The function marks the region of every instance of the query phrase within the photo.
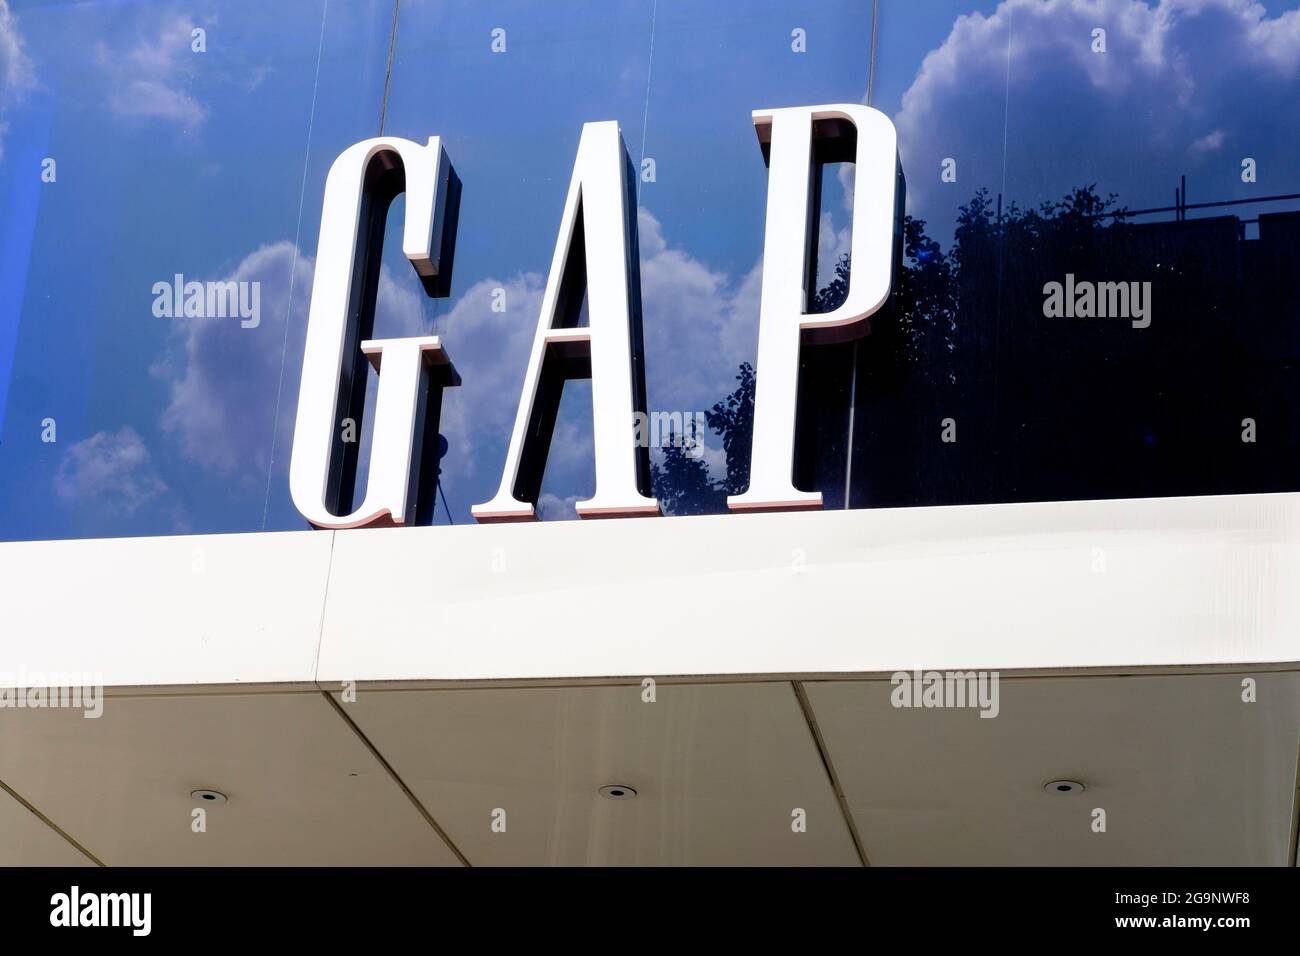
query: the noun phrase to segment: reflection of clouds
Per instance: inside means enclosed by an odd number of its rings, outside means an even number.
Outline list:
[[[738,365],[756,353],[761,267],[758,263],[742,277],[714,270],[682,249],[670,246],[657,219],[645,208],[639,211],[643,320],[650,409],[693,411],[706,409],[732,391]]]
[[[726,453],[721,443],[721,437],[710,435],[703,438],[704,444],[700,457],[705,463],[711,480],[719,482],[725,481],[728,475]]]
[[[4,155],[4,135],[8,127],[3,118],[4,112],[19,101],[35,84],[34,70],[31,61],[25,54],[22,40],[6,0],[0,0],[0,160]]]
[[[185,459],[236,481],[248,490],[263,488],[270,467],[273,434],[276,476],[287,475],[315,261],[285,240],[256,249],[220,280],[261,282],[261,324],[255,329],[242,329],[238,321],[217,319],[163,319],[175,324],[168,350],[152,367],[153,375],[171,384],[170,401],[162,416],[163,429],[176,440]],[[444,433],[452,421],[462,433],[465,418],[482,428],[507,406],[512,415],[519,383],[503,387],[511,365],[510,352],[527,355],[516,346],[507,349],[509,320],[516,319],[524,336],[530,333],[537,305],[528,303],[528,285],[536,286],[536,277],[506,288],[521,311],[526,308],[533,319],[490,312],[490,290],[499,283],[485,280],[467,293],[438,330],[463,375],[468,364],[475,369],[466,384],[487,406],[456,415],[452,397],[465,389],[449,389],[443,415]],[[408,283],[394,280],[386,266],[381,272],[376,311],[382,318],[385,337],[427,334],[419,288],[412,274]],[[468,442],[454,441],[444,468],[465,452]],[[371,375],[369,400],[372,407],[376,383]],[[368,431],[361,447],[363,461],[368,449]],[[522,380],[522,357],[517,372]]]
[[[115,433],[102,431],[73,445],[64,453],[53,480],[54,491],[67,504],[91,505],[103,514],[132,515],[141,507],[161,497],[169,489],[153,468],[150,454],[139,434],[127,425]]]
[[[225,280],[261,282],[261,324],[247,330],[231,319],[155,319],[143,306],[140,313],[149,320],[174,323],[169,352],[152,367],[154,375],[171,383],[171,400],[162,417],[163,429],[177,439],[184,457],[208,469],[254,486],[265,482],[275,419],[277,393],[281,393],[278,445],[287,460],[287,443],[296,407],[296,384],[303,348],[313,267],[311,258],[297,255],[292,315],[288,300],[291,273],[295,260],[293,243],[283,241],[259,248],[247,256]],[[285,380],[282,394],[279,389],[282,347],[285,351]],[[286,319],[290,323],[286,342]]]
[[[314,265],[314,261],[286,240],[254,249],[227,276],[194,278],[261,282],[261,323],[257,328],[242,329],[237,319],[154,319],[148,296],[141,296],[141,321],[171,322],[173,326],[169,346],[150,371],[170,386],[170,399],[160,422],[186,460],[230,481],[233,489],[247,497],[264,490],[270,468],[275,487],[286,484]],[[456,502],[458,510],[489,497],[499,481],[539,317],[545,278],[537,273],[518,273],[508,279],[485,278],[470,286],[430,331],[423,314],[423,293],[413,274],[396,276],[382,269],[376,310],[385,337],[439,334],[463,382],[445,392],[440,427],[449,449],[441,464],[445,481],[470,484]],[[712,269],[664,241],[658,222],[644,210],[640,219],[647,376],[653,408],[691,412],[705,410],[732,390],[738,362],[752,356],[757,325],[758,267],[739,279]],[[589,415],[559,421],[548,461],[548,479],[581,477],[591,473],[593,449]],[[721,449],[707,448],[706,457],[713,473],[726,473]],[[365,430],[359,450],[364,463],[369,453],[369,429]],[[498,289],[504,290],[504,312],[492,309]],[[372,407],[377,383],[371,375],[368,407]]]
[[[544,493],[539,496],[535,511],[539,520],[570,520],[577,519],[576,504],[579,496],[575,495],[563,498],[551,493]]]
[[[194,53],[191,49],[193,22],[181,17],[169,17],[160,24],[152,37],[141,37],[134,46],[124,50],[111,50],[102,41],[96,47],[97,59],[107,77],[108,106],[118,116],[150,118],[174,123],[187,130],[196,130],[202,126],[208,116],[206,108],[184,89],[194,75],[197,62],[193,57],[209,55]]]
[[[462,385],[445,391],[440,428],[450,446],[442,468],[449,479],[470,477],[481,470],[484,475],[499,474],[522,389],[524,375],[541,308],[544,278],[534,273],[523,273],[506,280],[488,278],[478,281],[462,294],[436,328],[462,380]],[[497,295],[494,300],[503,303],[505,311],[492,311],[495,289],[504,289],[504,299]],[[491,450],[491,456],[484,457],[485,448]]]
[[[647,383],[650,408],[687,411],[704,410],[733,390],[738,363],[753,356],[756,340],[760,270],[756,267],[740,279],[715,270],[665,241],[660,224],[649,211],[639,211],[640,256]],[[446,393],[441,428],[451,443],[443,471],[450,477],[479,474],[495,488],[520,399],[525,369],[539,317],[545,277],[529,272],[507,280],[485,279],[473,285],[458,301],[438,329],[464,382]],[[589,471],[592,451],[589,427],[560,421],[554,439],[547,473],[584,474]],[[506,312],[492,312],[492,289],[505,288]]]
[[[842,229],[835,228],[833,215],[829,212],[823,212],[819,224],[818,255],[818,280],[821,285],[834,278],[834,268],[840,257],[850,252],[851,238],[851,227],[847,223]]]
[[[1290,169],[1300,141],[1295,82],[1300,63],[1300,10],[1269,19],[1263,7],[1248,0],[1165,0],[1153,6],[1139,0],[1063,0],[1049,5],[1032,0],[1005,0],[990,17],[977,14],[957,18],[945,42],[927,55],[895,115],[911,210],[935,219],[954,210],[936,211],[933,202],[946,195],[952,208],[982,184],[999,192],[1003,178],[1004,109],[1007,113],[1005,160],[1008,198],[1035,205],[1082,184],[1097,183],[1102,193],[1115,191],[1124,202],[1166,204],[1179,173],[1187,173],[1203,199],[1223,198],[1240,189],[1239,158],[1251,155],[1276,171]],[[949,155],[958,159],[958,188],[939,182],[940,161]],[[1091,31],[1099,26],[1106,30],[1106,53],[1091,52]],[[943,228],[930,231],[947,238]]]
[[[720,437],[711,432],[706,432],[703,436],[703,446],[698,456],[699,460],[703,461],[707,470],[709,479],[716,482],[723,482],[727,477],[726,451],[722,446]],[[649,449],[650,460],[654,466],[663,467],[665,456],[663,447],[653,447]]]
[[[1222,130],[1216,130],[1196,139],[1191,146],[1192,150],[1198,152],[1207,152],[1217,150],[1223,145],[1224,139],[1224,134]]]
[[[270,461],[273,430],[277,475],[287,474],[315,261],[282,240],[249,253],[223,281],[261,283],[261,323],[255,328],[242,328],[238,319],[160,319],[174,324],[169,350],[152,368],[153,375],[171,384],[171,398],[162,418],[163,429],[175,437],[184,456],[196,464],[260,489],[265,483]],[[376,308],[385,318],[386,335],[394,337],[426,334],[415,278],[408,288],[397,284],[386,268],[382,269]],[[371,381],[371,403],[375,385]]]

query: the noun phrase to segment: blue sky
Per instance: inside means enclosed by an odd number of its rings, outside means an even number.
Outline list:
[[[46,3],[0,0],[0,540],[303,528],[288,498],[286,470],[325,173],[344,147],[378,133],[392,15],[390,1]],[[443,472],[452,521],[495,491],[582,122],[618,119],[632,159],[653,158],[657,181],[640,185],[640,223],[650,408],[701,410],[728,392],[737,365],[755,354],[765,174],[749,116],[753,108],[864,100],[869,76],[870,5],[863,0],[796,3],[765,0],[480,3],[403,0],[384,133],[420,140],[440,134],[464,185],[452,297],[427,299],[395,240],[401,203],[390,219],[376,335],[432,331],[442,335],[466,384],[448,393],[442,427],[451,447]],[[882,0],[874,103],[897,121],[911,209],[946,243],[956,206],[982,185],[1033,204],[1090,181],[1134,206],[1167,204],[1180,174],[1188,175],[1192,201],[1300,191],[1300,14],[1283,5],[1230,0],[1009,0],[1005,3]],[[254,330],[226,320],[169,320],[153,316],[151,286],[178,273],[197,280],[246,279],[262,282],[262,323]],[[591,486],[586,388],[569,387],[544,488],[544,515],[564,517]],[[846,247],[844,198],[836,180],[826,194],[823,248]],[[1258,159],[1260,183],[1240,183],[1242,156]],[[939,162],[958,158],[958,184],[939,183]],[[1105,56],[1088,50],[1093,26],[1108,29]],[[791,29],[807,31],[807,53],[791,51]],[[43,158],[57,160],[57,182],[40,181]],[[491,52],[491,30],[506,30],[506,52]],[[57,442],[41,442],[43,419],[56,420]],[[494,288],[506,289],[506,312],[490,310]],[[206,30],[206,53],[190,49],[193,29]]]

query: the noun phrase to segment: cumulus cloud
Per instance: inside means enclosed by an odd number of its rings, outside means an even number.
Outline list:
[[[269,472],[277,487],[286,483],[314,267],[313,259],[285,241],[258,247],[225,276],[185,276],[227,282],[261,282],[261,324],[243,329],[238,319],[155,319],[173,324],[169,346],[151,371],[171,388],[161,424],[185,459],[225,479],[249,496],[263,492]],[[474,501],[489,499],[499,480],[540,313],[545,277],[533,271],[480,279],[458,296],[448,311],[431,323],[424,315],[424,294],[414,276],[397,276],[381,269],[377,306],[377,337],[439,334],[463,382],[445,391],[440,427],[449,444],[441,466],[445,484],[457,492],[468,487]],[[651,408],[684,411],[704,410],[732,389],[738,362],[752,357],[756,342],[759,269],[737,278],[708,266],[665,241],[658,221],[644,210],[640,216],[645,335]],[[591,473],[593,454],[587,414],[574,421],[560,421],[548,460],[548,478],[579,479]],[[722,452],[706,447],[706,460],[719,475],[726,471]],[[359,449],[363,464],[368,458],[368,430]],[[372,409],[377,382],[371,376],[368,406]]]
[[[707,431],[702,435],[701,448],[698,457],[705,465],[710,480],[721,482],[727,478],[727,469],[726,454],[719,437],[713,433]],[[650,459],[653,465],[662,467],[665,459],[665,453],[663,448],[650,448]]]
[[[251,487],[265,485],[274,435],[278,457],[290,432],[296,403],[297,372],[301,362],[313,270],[311,258],[296,254],[292,243],[284,241],[260,247],[247,256],[225,277],[186,277],[260,283],[261,323],[255,328],[243,328],[239,319],[189,318],[153,319],[174,324],[168,352],[152,367],[154,375],[171,384],[170,401],[162,416],[162,427],[177,440],[184,457],[222,476],[231,477]],[[286,370],[284,390],[280,390],[281,356]],[[277,395],[280,399],[279,432],[277,436]]]
[[[462,379],[462,385],[445,392],[440,429],[450,442],[443,469],[448,478],[467,478],[483,468],[500,470],[521,392],[525,371],[540,312],[545,277],[528,271],[505,279],[490,277],[476,282],[462,294],[436,329]],[[489,460],[486,455],[489,448],[495,453]],[[564,447],[557,436],[556,449]]]
[[[112,50],[101,41],[96,48],[97,60],[105,72],[109,107],[119,116],[153,119],[173,123],[188,131],[198,130],[208,117],[207,109],[186,89],[192,82],[196,69],[196,61],[191,49],[191,36],[195,23],[180,17],[167,17],[148,35],[141,37],[127,50]]]
[[[4,155],[4,138],[8,125],[3,118],[4,113],[23,99],[25,95],[35,84],[35,75],[32,62],[25,52],[24,45],[15,20],[10,11],[6,0],[0,0],[0,160]]]
[[[1224,138],[1224,134],[1222,130],[1215,130],[1207,134],[1194,140],[1191,146],[1192,150],[1198,152],[1206,152],[1219,149],[1223,144]]]
[[[571,520],[577,518],[576,504],[578,496],[561,497],[550,493],[544,493],[539,495],[536,507],[536,514],[540,520]]]
[[[757,266],[739,279],[712,268],[666,241],[659,220],[643,208],[639,214],[643,316],[649,402],[652,409],[686,411],[705,410],[731,390],[739,362],[753,357],[756,344],[760,272]],[[451,441],[443,472],[451,476],[471,474],[485,465],[498,470],[518,406],[528,357],[538,322],[546,277],[529,271],[506,279],[488,278],[477,283],[463,294],[438,329],[463,379],[463,385],[446,393],[441,428]],[[547,469],[585,468],[592,457],[590,435],[563,423],[555,436]],[[495,289],[504,289],[505,312],[492,311]],[[491,461],[484,461],[484,449],[493,450]]]
[[[104,513],[129,516],[145,505],[158,499],[168,491],[167,486],[154,469],[149,452],[138,432],[128,426],[113,433],[102,431],[71,446],[64,454],[53,479],[54,490],[60,499],[69,504],[92,503]]]
[[[659,222],[647,209],[639,212],[643,319],[650,409],[688,411],[705,410],[731,390],[738,365],[756,354],[761,268],[759,263],[739,277],[712,268],[666,240]]]
[[[157,318],[174,325],[167,350],[152,366],[152,374],[170,385],[170,398],[160,422],[186,459],[231,481],[248,494],[262,491],[273,468],[272,481],[285,484],[289,464],[315,262],[287,240],[258,247],[225,276],[185,278],[261,283],[261,321],[256,328],[242,328],[239,319]],[[442,469],[449,476],[466,477],[482,464],[484,442],[503,444],[509,433],[541,299],[541,277],[531,274],[479,281],[459,298],[454,308],[432,330],[422,311],[423,293],[413,273],[396,278],[386,266],[381,271],[376,307],[377,337],[440,334],[465,383],[445,392],[441,429],[451,445]],[[505,289],[506,312],[492,311],[493,290]],[[373,409],[378,381],[371,375],[366,406]],[[369,456],[369,431],[365,433],[359,450],[363,464]]]
[[[938,180],[943,158],[957,158],[959,183],[1001,191],[1025,205],[1056,198],[1071,188],[1091,183],[1131,204],[1167,203],[1179,174],[1185,173],[1203,198],[1226,198],[1240,187],[1236,158],[1227,163],[1218,153],[1222,146],[1277,169],[1287,168],[1300,148],[1300,101],[1294,96],[1300,63],[1300,10],[1271,17],[1253,0],[1164,0],[1154,5],[1138,0],[1006,0],[990,15],[958,16],[946,41],[925,57],[895,116],[911,209],[950,228],[954,203],[947,201],[935,212],[940,190],[953,190]],[[1106,53],[1092,52],[1092,30],[1106,29]]]
[[[847,224],[841,228],[836,228],[832,215],[828,212],[823,212],[819,224],[818,254],[819,282],[825,284],[834,277],[834,267],[840,257],[850,252],[851,238],[851,227]]]
[[[707,434],[703,438],[703,448],[700,456],[707,467],[710,478],[715,481],[723,482],[728,476],[726,454],[719,437]]]

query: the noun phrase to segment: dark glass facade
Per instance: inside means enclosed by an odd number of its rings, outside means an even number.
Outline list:
[[[498,486],[582,123],[619,120],[636,181],[648,410],[705,423],[703,452],[689,456],[668,441],[650,449],[656,491],[670,514],[718,512],[746,482],[767,176],[750,115],[757,108],[866,101],[895,120],[906,193],[892,296],[858,342],[804,348],[796,479],[835,508],[1300,491],[1300,308],[1292,277],[1300,218],[1299,13],[1280,4],[1059,3],[623,0],[611,3],[334,2],[0,3],[0,539],[24,539],[304,528],[288,494],[287,471],[325,175],[345,147],[375,135],[442,139],[463,186],[451,295],[431,299],[401,254],[402,197],[389,216],[373,321],[375,336],[441,335],[463,380],[443,400],[439,495],[426,520],[461,524]],[[537,505],[542,519],[566,519],[594,487],[589,383],[565,386]],[[809,310],[832,309],[853,275],[848,251],[852,166],[833,156],[822,171]],[[192,281],[257,283],[257,320],[159,315],[155,288]],[[362,486],[371,422],[359,422]]]

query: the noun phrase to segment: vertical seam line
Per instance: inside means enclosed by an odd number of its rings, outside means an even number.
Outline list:
[[[381,105],[381,110],[378,135],[383,137],[386,119],[386,114],[389,97],[399,14],[401,0],[394,0],[394,10],[389,42],[383,95]]]

